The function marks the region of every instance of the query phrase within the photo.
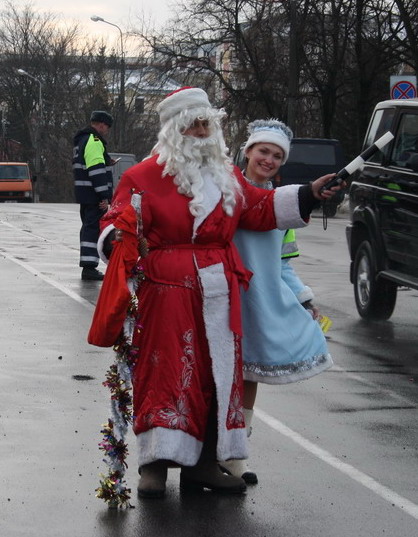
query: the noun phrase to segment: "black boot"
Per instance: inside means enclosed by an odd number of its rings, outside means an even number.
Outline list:
[[[90,280],[99,281],[103,280],[104,276],[104,274],[94,267],[84,267],[82,270],[81,280]]]

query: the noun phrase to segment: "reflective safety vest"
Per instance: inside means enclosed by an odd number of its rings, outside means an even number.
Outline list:
[[[105,141],[93,127],[87,127],[77,133],[74,139],[73,160],[73,173],[75,188],[75,195],[77,203],[86,204],[96,204],[102,200],[111,200],[113,192],[113,181],[111,159],[106,150]]]
[[[296,241],[296,233],[294,229],[287,229],[283,239],[282,247],[282,251],[281,255],[282,259],[295,257],[299,257],[299,252],[298,247]]]

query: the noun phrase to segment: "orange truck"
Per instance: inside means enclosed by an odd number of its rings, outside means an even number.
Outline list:
[[[32,180],[28,164],[21,162],[0,162],[0,202],[33,202],[33,189]]]

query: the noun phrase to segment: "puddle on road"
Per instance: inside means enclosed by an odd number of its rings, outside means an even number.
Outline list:
[[[95,378],[89,375],[88,375],[74,374],[76,375],[72,375],[72,379],[75,380],[80,381],[84,381],[95,380]]]
[[[329,412],[334,413],[355,413],[359,412],[380,411],[403,410],[410,410],[418,408],[414,405],[396,406],[387,406],[367,407],[356,407],[358,408],[350,407],[351,408],[345,407],[335,408],[329,409]]]

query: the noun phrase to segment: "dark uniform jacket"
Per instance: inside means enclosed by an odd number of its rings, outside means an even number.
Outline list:
[[[84,204],[97,204],[102,200],[106,199],[111,200],[113,191],[113,181],[111,163],[111,159],[106,150],[106,142],[96,130],[92,127],[88,126],[77,133],[74,138],[73,167],[73,175],[75,183],[75,195],[77,203]]]

